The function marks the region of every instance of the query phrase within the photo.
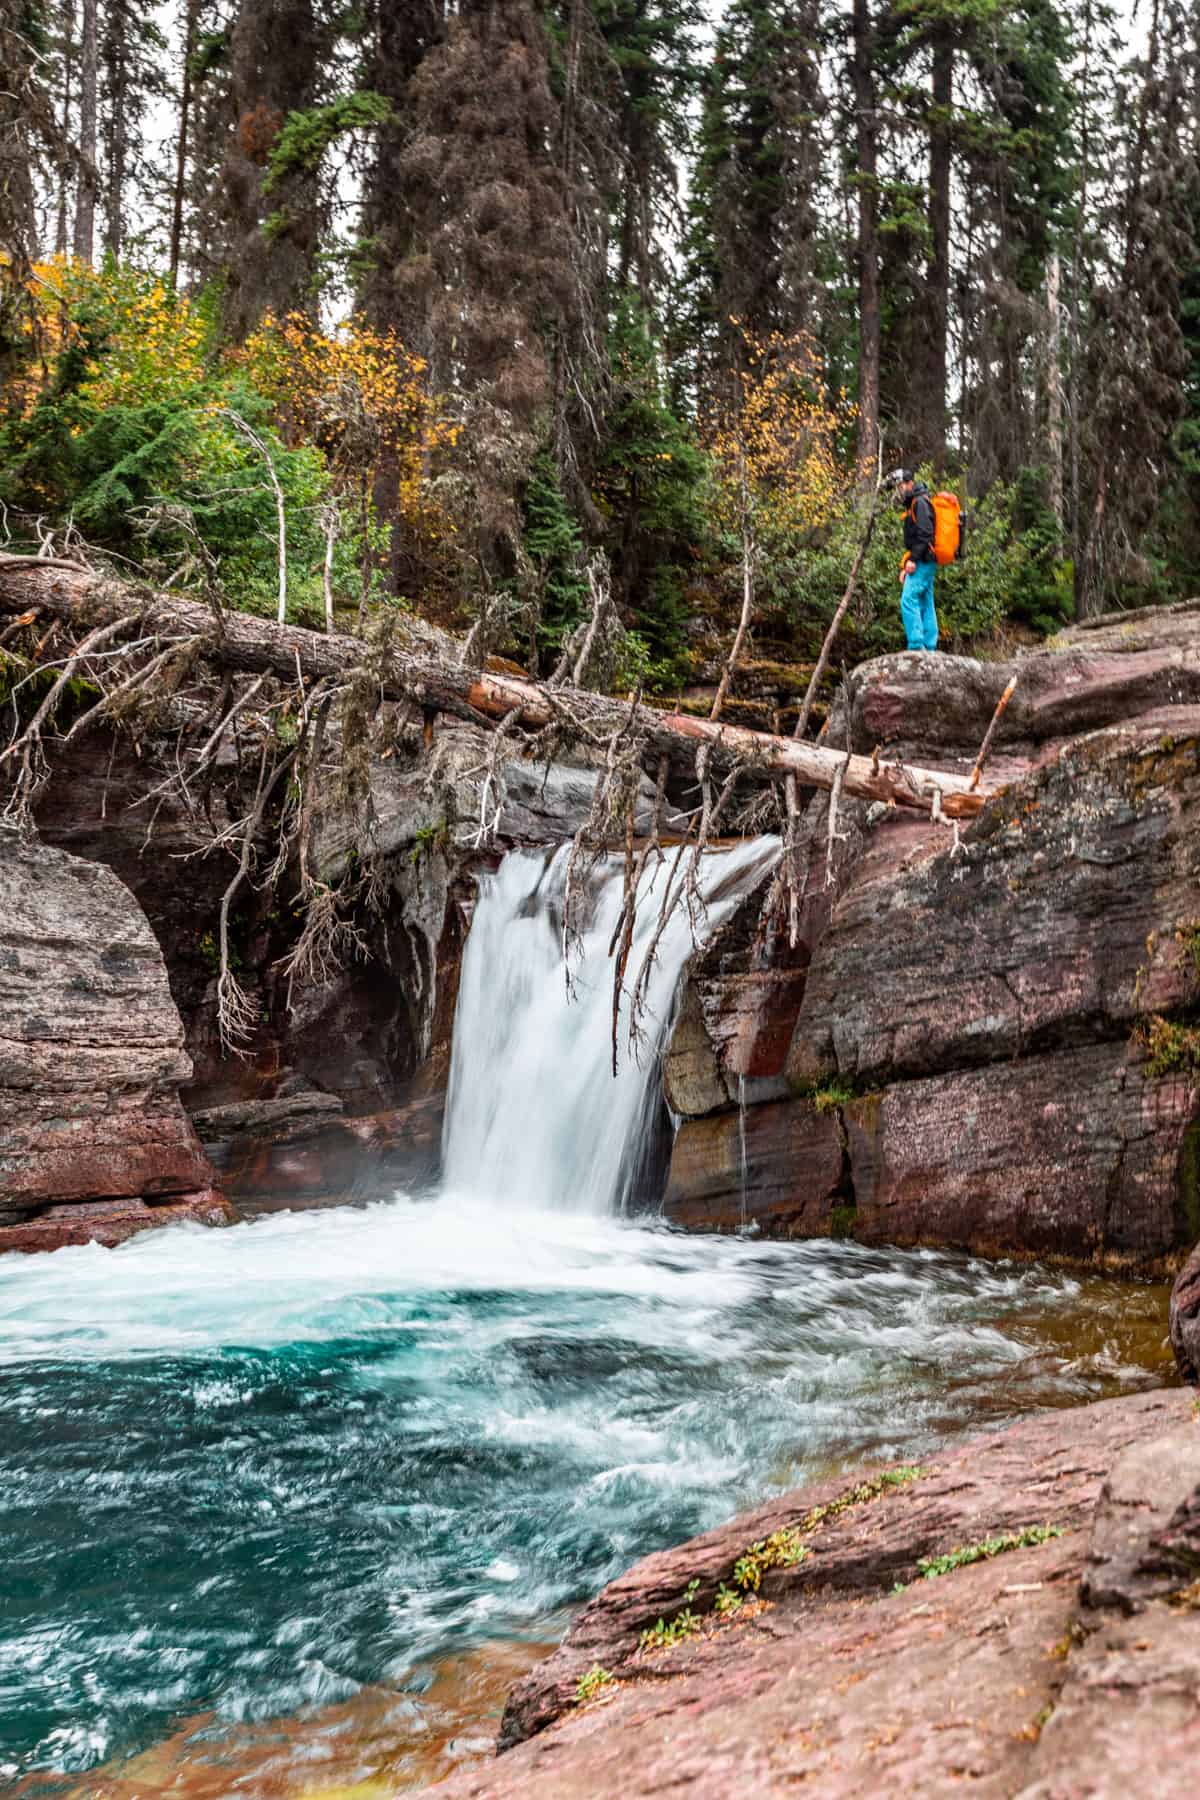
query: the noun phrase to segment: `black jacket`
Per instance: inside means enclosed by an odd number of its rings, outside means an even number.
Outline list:
[[[933,507],[929,489],[924,482],[916,481],[913,493],[904,517],[904,548],[917,564],[932,559],[935,524]]]

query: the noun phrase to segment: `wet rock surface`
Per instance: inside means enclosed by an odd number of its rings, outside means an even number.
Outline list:
[[[662,1213],[669,1222],[691,1230],[738,1230],[767,1219],[774,1235],[827,1235],[843,1184],[843,1145],[837,1119],[801,1101],[783,1101],[684,1121],[676,1134]]]
[[[1124,1561],[1162,1558],[1159,1542],[1200,1499],[1200,1431],[1187,1393],[1159,1392],[1041,1416],[938,1457],[916,1478],[888,1487],[856,1474],[799,1491],[677,1549],[647,1558],[606,1589],[574,1622],[562,1647],[516,1688],[505,1713],[502,1741],[515,1746],[489,1767],[466,1772],[437,1788],[449,1800],[606,1800],[685,1787],[708,1800],[807,1793],[846,1797],[895,1791],[1071,1796],[1117,1794],[1136,1770],[1147,1792],[1180,1796],[1193,1790],[1186,1752],[1200,1731],[1199,1630],[1182,1557],[1136,1616],[1086,1584],[1111,1561],[1115,1509]],[[762,1605],[715,1626],[708,1609],[745,1547],[781,1529],[800,1530],[809,1555],[763,1576]],[[667,1650],[638,1652],[638,1633],[680,1610],[692,1581],[702,1631]],[[1036,1527],[1041,1539],[922,1580],[918,1562]],[[577,1703],[579,1677],[598,1667],[613,1677],[587,1705]]]
[[[148,1226],[184,1219],[223,1224],[232,1216],[180,1101],[179,1087],[191,1074],[182,1025],[169,990],[163,959],[148,922],[129,892],[110,870],[7,832],[0,834],[0,1249],[34,1250],[90,1241],[113,1244]]]
[[[1175,1172],[1200,1102],[1200,1079],[1184,1073],[1152,1078],[1137,1051],[1117,1042],[888,1085],[880,1094],[850,1101],[841,1109],[847,1136],[855,1235],[861,1242],[958,1246],[998,1254],[1014,1250],[1146,1273],[1171,1271],[1195,1227],[1181,1206]]]

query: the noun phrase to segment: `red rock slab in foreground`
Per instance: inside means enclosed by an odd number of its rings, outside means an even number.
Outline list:
[[[1129,1450],[1193,1427],[1191,1394],[1162,1390],[1030,1419],[934,1459],[923,1477],[829,1516],[808,1533],[809,1558],[764,1578],[765,1611],[663,1652],[638,1656],[637,1633],[660,1616],[673,1617],[690,1580],[700,1581],[693,1605],[707,1614],[716,1586],[748,1544],[806,1518],[862,1481],[863,1472],[798,1491],[678,1548],[646,1558],[602,1592],[576,1620],[562,1647],[515,1689],[505,1718],[509,1733],[540,1732],[490,1765],[438,1786],[438,1800],[612,1800],[684,1789],[698,1800],[767,1800],[799,1790],[829,1800],[897,1792],[1010,1796],[1054,1767],[1039,1759],[1039,1736],[1069,1676],[1081,1577],[1095,1558],[1091,1525],[1109,1470]],[[1062,1532],[1041,1544],[1011,1551],[930,1581],[917,1579],[917,1560],[1040,1524]],[[576,1706],[576,1683],[593,1666],[612,1671],[617,1684],[590,1705]],[[1108,1788],[1046,1787],[1046,1795],[1108,1793]],[[1153,1770],[1154,1744],[1142,1741],[1136,1753]],[[1200,1731],[1200,1696],[1192,1693],[1190,1719]],[[1108,1615],[1084,1618],[1097,1631]],[[1152,1791],[1191,1794],[1189,1785]]]

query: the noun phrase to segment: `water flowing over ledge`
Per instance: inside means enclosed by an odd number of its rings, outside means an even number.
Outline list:
[[[482,884],[464,958],[456,1019],[444,1149],[444,1184],[449,1193],[486,1193],[494,1203],[599,1215],[626,1212],[646,1147],[658,1094],[658,1058],[672,1019],[680,975],[699,938],[709,939],[778,859],[779,840],[767,836],[703,856],[697,876],[704,912],[694,922],[682,898],[675,903],[658,944],[648,984],[643,1036],[635,1053],[629,1044],[630,1002],[626,991],[619,1010],[617,1075],[611,1067],[612,962],[608,952],[621,918],[624,864],[610,857],[587,876],[587,913],[579,948],[563,969],[562,923],[570,846],[554,853],[512,852]],[[645,871],[639,890],[637,916],[625,987],[631,987],[654,938],[673,858]]]

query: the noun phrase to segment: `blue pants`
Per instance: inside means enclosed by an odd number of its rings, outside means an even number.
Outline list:
[[[936,563],[932,559],[916,564],[915,571],[905,579],[901,591],[901,612],[909,650],[936,650],[938,641],[938,624],[934,601],[934,583]]]

